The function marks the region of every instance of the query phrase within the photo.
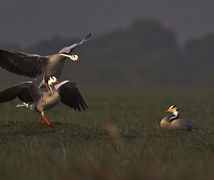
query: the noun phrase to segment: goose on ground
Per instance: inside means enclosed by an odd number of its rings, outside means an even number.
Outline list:
[[[45,117],[45,111],[57,105],[60,101],[64,104],[74,109],[75,110],[86,110],[88,107],[85,102],[76,86],[76,84],[67,80],[60,83],[58,83],[58,80],[54,77],[50,77],[48,81],[48,84],[50,91],[46,92],[42,92],[32,81],[24,82],[21,83],[13,86],[1,92],[0,93],[0,103],[2,103],[10,101],[16,98],[16,97],[20,99],[22,103],[17,105],[17,107],[25,107],[36,111],[40,113],[42,117],[42,121],[49,125],[53,124]]]
[[[91,39],[91,33],[89,33],[86,37],[79,42],[71,45],[72,46],[65,47],[62,49],[57,53],[47,56],[42,56],[35,54],[29,54],[21,52],[11,52],[0,49],[0,67],[1,67],[13,73],[33,78],[37,78],[39,75],[43,74],[43,80],[39,87],[43,85],[47,85],[48,79],[53,76],[57,78],[57,79],[60,77],[62,69],[64,64],[64,60],[67,58],[71,59],[73,61],[78,61],[81,59],[76,55],[72,54],[73,50],[84,43],[90,39]]]
[[[198,130],[197,126],[195,125],[190,121],[182,117],[180,117],[179,110],[176,106],[177,105],[173,105],[169,107],[165,112],[171,113],[171,115],[169,116],[167,116],[161,120],[160,125],[161,129],[168,130],[184,130],[189,131],[194,130],[192,129]]]

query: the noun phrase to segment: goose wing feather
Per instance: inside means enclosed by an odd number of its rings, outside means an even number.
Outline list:
[[[66,81],[65,83],[58,87],[58,90],[60,94],[61,98],[61,102],[66,105],[74,109],[75,110],[81,111],[82,110],[86,110],[88,107],[79,91],[77,87],[76,88],[76,84],[72,82]]]
[[[91,39],[91,33],[89,33],[86,37],[79,42],[71,45],[72,46],[65,47],[59,51],[59,53],[63,53],[70,54],[73,50],[87,41]]]
[[[20,75],[29,76],[27,77],[35,78],[43,72],[45,67],[46,66],[48,62],[48,59],[49,58],[34,54],[30,54],[19,52],[11,52],[0,49],[0,66],[5,69],[13,73]]]
[[[179,120],[186,124],[188,124],[191,128],[196,129],[198,129],[198,127],[191,121],[183,117],[181,118],[179,118]]]
[[[0,103],[2,103],[10,101],[16,98],[16,97],[20,99],[22,101],[26,103],[32,102],[38,99],[41,95],[38,89],[33,83],[34,82],[28,81],[30,82],[24,82],[17,85],[15,85],[1,92],[0,93]]]

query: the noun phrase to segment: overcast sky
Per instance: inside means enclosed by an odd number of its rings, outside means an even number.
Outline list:
[[[154,18],[163,23],[163,25],[175,31],[176,31],[181,41],[191,37],[202,36],[209,32],[214,32],[214,1],[198,0],[122,0],[42,0],[0,0],[0,44],[5,43],[17,43],[23,46],[28,46],[41,40],[50,38],[55,35],[59,35],[63,37],[84,37],[88,32],[92,32],[94,36],[102,33],[111,31],[117,28],[123,28],[128,26],[132,22],[138,18]]]

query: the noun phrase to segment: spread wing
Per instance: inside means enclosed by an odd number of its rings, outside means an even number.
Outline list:
[[[87,41],[91,39],[91,34],[90,32],[87,36],[78,43],[72,44],[71,46],[65,47],[59,51],[59,53],[63,53],[70,54],[73,50]]]
[[[79,91],[77,87],[76,88],[76,84],[68,81],[64,81],[64,82],[59,83],[62,84],[57,87],[57,88],[60,94],[61,98],[61,102],[70,107],[74,109],[75,110],[80,110],[78,111],[85,110],[88,108],[88,107]]]
[[[17,85],[15,85],[1,92],[0,93],[0,103],[2,103],[10,101],[16,98],[16,97],[20,99],[22,101],[26,103],[32,102],[38,99],[41,95],[38,89],[33,83],[34,82],[28,81],[30,82],[24,82]]]
[[[11,72],[19,75],[23,75],[28,77],[35,78],[43,72],[45,67],[46,66],[48,62],[48,58],[34,54],[30,54],[18,52],[19,53],[13,52],[11,52],[0,49],[0,66],[5,69]]]

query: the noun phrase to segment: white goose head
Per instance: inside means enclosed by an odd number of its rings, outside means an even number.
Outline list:
[[[63,53],[59,53],[60,56],[63,56],[68,58],[75,62],[81,61],[80,60],[80,59],[78,55],[72,55]]]
[[[50,77],[48,81],[48,85],[51,85],[59,83],[59,82],[55,76],[51,76],[53,77]]]
[[[170,117],[170,121],[171,121],[179,117],[179,110],[176,105],[173,105],[169,107],[165,112],[171,113],[174,115]]]
[[[173,113],[179,111],[179,110],[176,105],[173,105],[169,107],[165,112]]]
[[[70,58],[72,61],[80,61],[80,59],[78,55],[71,55]]]

